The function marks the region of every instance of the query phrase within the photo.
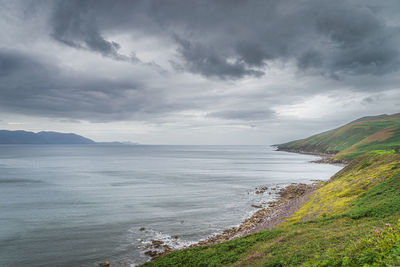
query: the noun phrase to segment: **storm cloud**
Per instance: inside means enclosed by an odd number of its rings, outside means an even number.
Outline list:
[[[64,118],[85,119],[99,122],[130,119],[134,118],[145,119],[147,114],[160,113],[167,113],[180,107],[179,106],[167,105],[162,101],[162,93],[158,91],[153,91],[149,88],[144,89],[140,83],[128,80],[114,80],[101,77],[91,77],[72,70],[66,71],[53,63],[25,54],[10,50],[0,50],[0,110],[13,112],[21,114],[30,114]]]
[[[179,56],[184,61],[182,65],[185,70],[203,75],[224,78],[241,78],[245,76],[259,76],[264,73],[263,67],[274,61],[294,61],[301,70],[316,69],[320,72],[337,75],[350,75],[371,74],[380,75],[397,70],[399,62],[399,52],[396,46],[399,42],[399,29],[397,25],[389,24],[379,12],[374,9],[374,5],[369,5],[356,1],[297,1],[291,0],[277,1],[136,1],[61,1],[55,4],[52,16],[52,36],[57,40],[69,45],[88,49],[119,60],[126,60],[130,57],[117,53],[121,45],[111,39],[103,37],[119,29],[124,32],[137,31],[160,35],[176,43]]]
[[[319,130],[325,130],[361,116],[398,112],[400,61],[400,4],[396,1],[327,0],[239,1],[122,0],[114,1],[102,0],[12,1],[2,0],[0,4],[0,70],[0,113],[3,127],[9,121],[24,120],[28,117],[39,121],[56,120],[66,125],[87,124],[89,129],[122,123],[126,131],[149,128],[168,137],[144,135],[143,142],[164,142],[183,139],[176,137],[178,132],[187,137],[196,133],[206,143],[210,129],[223,141],[227,130],[233,137],[229,141],[256,142],[268,136],[274,141],[284,137],[276,134],[279,130],[294,138],[299,134],[305,136]]]
[[[91,3],[87,1],[79,1],[79,3],[75,1],[59,1],[52,15],[53,27],[53,31],[51,35],[54,39],[72,47],[91,50],[112,58],[118,60],[129,60],[129,58],[118,53],[120,46],[118,43],[105,40],[98,28],[96,14],[93,13],[91,6],[95,6],[94,2]]]

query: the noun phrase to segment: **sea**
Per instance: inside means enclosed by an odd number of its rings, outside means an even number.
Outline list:
[[[172,248],[183,248],[240,223],[258,209],[251,205],[266,206],[268,201],[275,199],[277,190],[292,183],[311,183],[316,180],[326,180],[342,168],[341,166],[311,163],[319,157],[278,151],[272,146],[184,146],[162,145],[0,145],[0,266],[86,266],[93,267],[104,261],[110,261],[113,266],[135,266],[149,260],[144,253],[152,240],[160,240]],[[258,187],[269,188],[262,194],[255,194]]]

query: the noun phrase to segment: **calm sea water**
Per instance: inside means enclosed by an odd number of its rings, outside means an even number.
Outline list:
[[[275,191],[270,189],[262,195],[255,194],[254,189],[259,186],[273,187],[302,182],[308,183],[315,179],[326,180],[342,167],[330,165],[310,163],[314,156],[274,151],[267,146],[91,146],[1,145],[0,150],[0,266],[97,266],[100,261],[108,260],[119,266],[142,263],[146,260],[142,250],[151,239],[159,239],[175,247],[185,246],[239,223],[256,210],[250,204],[261,204],[272,199]],[[147,231],[139,231],[139,227],[145,227]],[[173,235],[180,236],[176,241]]]

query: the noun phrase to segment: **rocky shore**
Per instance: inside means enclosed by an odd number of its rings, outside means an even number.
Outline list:
[[[348,164],[348,162],[343,160],[336,160],[332,157],[336,154],[334,153],[324,153],[316,151],[306,151],[302,150],[292,149],[283,148],[278,146],[277,149],[277,151],[282,151],[294,153],[302,154],[319,156],[321,158],[310,162],[316,163],[331,164],[336,164],[343,165]]]
[[[310,193],[320,186],[321,182],[315,182],[312,184],[293,184],[278,190],[278,199],[267,203],[268,204],[266,208],[256,207],[260,209],[254,213],[251,217],[245,220],[237,227],[233,227],[225,230],[221,233],[190,246],[191,247],[214,244],[262,230],[272,230],[275,226],[291,216],[295,211],[299,209],[306,200]],[[153,258],[159,257],[173,250],[161,242],[163,241],[153,240],[145,254]],[[266,191],[266,187],[258,187],[255,192],[257,194],[262,194]],[[161,251],[160,248],[164,248]]]
[[[313,150],[307,151],[305,150],[291,149],[278,146],[275,146],[278,148],[275,150],[280,151],[282,151],[295,153],[302,154],[312,155],[319,156],[325,158],[329,158],[335,155],[337,153],[324,153],[319,151]]]
[[[309,195],[322,184],[319,180],[311,184],[292,184],[286,187],[282,188],[277,192],[278,198],[274,201],[268,202],[265,208],[260,205],[252,205],[252,207],[260,209],[249,218],[245,220],[237,227],[233,227],[225,230],[220,234],[215,235],[188,247],[192,247],[215,244],[221,242],[262,230],[270,230],[280,223],[287,219],[305,203]],[[277,146],[277,150],[281,151],[312,155],[318,156],[322,158],[311,162],[317,163],[332,164],[337,164],[344,165],[348,162],[332,160],[335,154],[330,154],[313,151],[305,151],[288,149]],[[145,255],[155,258],[175,250],[158,240],[153,240],[151,245],[148,246]],[[255,194],[265,194],[268,188],[264,186],[255,188]]]
[[[244,221],[237,227],[233,227],[224,231],[224,232],[220,234],[203,241],[202,241],[192,246],[206,245],[213,244],[232,239],[233,238],[245,235],[262,230],[269,230],[274,228],[278,224],[289,218],[292,213],[301,207],[308,195],[318,187],[319,183],[318,182],[311,184],[293,184],[278,190],[278,199],[267,203],[267,207],[261,209],[256,212],[249,218]]]
[[[344,160],[336,160],[332,158],[334,157],[331,156],[327,157],[322,157],[319,159],[311,162],[315,163],[332,164],[340,165],[344,165],[348,164],[348,162]]]

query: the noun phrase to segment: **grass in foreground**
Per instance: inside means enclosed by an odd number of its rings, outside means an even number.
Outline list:
[[[283,232],[282,230],[274,230],[270,231],[263,231],[249,235],[245,237],[231,240],[215,245],[210,245],[175,251],[144,265],[145,266],[216,266],[233,264],[241,259],[241,255],[245,253],[258,243],[263,243],[275,238]]]

